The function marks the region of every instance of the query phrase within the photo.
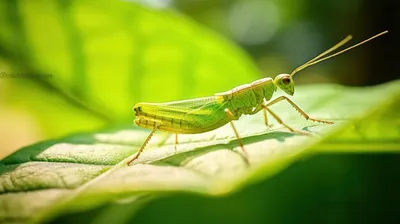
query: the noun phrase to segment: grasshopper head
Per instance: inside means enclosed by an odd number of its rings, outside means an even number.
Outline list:
[[[293,95],[295,90],[294,87],[294,82],[292,78],[289,74],[279,74],[281,75],[276,76],[274,80],[274,84],[278,87],[285,92],[290,95]]]

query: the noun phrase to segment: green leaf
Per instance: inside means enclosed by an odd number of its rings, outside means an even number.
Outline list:
[[[0,151],[0,159],[16,149],[14,145],[26,145],[41,139],[54,138],[80,131],[96,130],[107,125],[117,123],[130,123],[132,119],[132,106],[141,101],[157,101],[174,100],[184,97],[198,97],[229,89],[233,86],[259,78],[259,71],[244,51],[222,37],[183,15],[169,11],[147,9],[130,1],[102,0],[98,1],[79,0],[71,1],[20,1],[0,1],[0,73],[15,74],[52,74],[51,78],[26,79],[20,78],[0,79],[0,122],[4,130],[0,140],[3,144]],[[27,130],[33,130],[26,135]]]
[[[44,73],[53,75],[51,79],[34,80],[49,88],[54,88],[66,99],[80,107],[91,108],[93,113],[97,113],[111,121],[131,120],[131,107],[139,101],[172,100],[183,96],[196,97],[206,94],[210,94],[256,78],[259,73],[256,67],[249,58],[241,49],[183,15],[169,11],[151,10],[128,1],[85,1],[17,1],[0,3],[0,14],[13,23],[10,28],[0,31],[0,57],[19,59],[12,62],[11,68],[16,72]],[[23,44],[12,42],[7,31],[16,30]],[[22,80],[15,80],[14,85],[20,84]],[[22,52],[20,57],[17,52]]]
[[[293,100],[311,116],[335,121],[335,125],[315,124],[305,120],[284,102],[275,105],[271,108],[288,124],[296,129],[310,131],[311,135],[292,134],[276,123],[272,129],[265,127],[262,114],[246,116],[235,122],[248,152],[250,165],[246,165],[240,148],[229,125],[207,133],[192,135],[180,135],[180,144],[175,149],[173,137],[160,132],[155,135],[141,157],[130,166],[126,165],[143,142],[150,131],[135,127],[111,129],[92,133],[83,133],[60,139],[43,142],[23,148],[3,160],[0,167],[0,220],[6,222],[40,222],[53,219],[61,214],[86,210],[117,200],[130,200],[139,207],[147,200],[173,192],[186,192],[214,196],[229,194],[249,184],[265,179],[303,156],[324,151],[390,151],[400,149],[400,122],[397,116],[387,116],[398,112],[400,99],[400,81],[373,87],[355,88],[332,85],[313,85],[299,87]],[[377,147],[372,150],[371,142]]]

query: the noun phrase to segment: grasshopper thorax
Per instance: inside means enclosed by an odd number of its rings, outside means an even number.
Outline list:
[[[275,85],[276,86],[285,92],[290,95],[293,95],[295,90],[294,87],[294,82],[292,78],[289,74],[279,74],[279,75],[275,77],[274,81],[273,81]]]

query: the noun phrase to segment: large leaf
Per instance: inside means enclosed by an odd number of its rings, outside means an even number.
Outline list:
[[[180,143],[175,149],[173,137],[159,133],[153,138],[143,154],[131,167],[125,164],[138,149],[149,132],[139,128],[121,128],[71,136],[61,139],[42,142],[22,149],[1,161],[0,191],[0,219],[5,222],[39,222],[50,219],[64,213],[86,210],[114,200],[128,198],[140,206],[143,201],[170,192],[182,191],[216,196],[231,193],[257,180],[264,179],[303,155],[315,152],[309,149],[350,150],[368,148],[372,141],[377,147],[373,150],[380,151],[379,145],[383,145],[383,150],[399,149],[400,130],[398,121],[387,115],[396,113],[400,99],[400,82],[394,82],[375,87],[353,88],[334,85],[321,85],[305,86],[297,89],[297,94],[293,99],[312,116],[337,121],[334,125],[314,124],[303,119],[289,106],[283,103],[272,107],[290,126],[312,132],[309,136],[293,134],[276,124],[271,130],[264,125],[262,115],[246,116],[235,122],[245,144],[250,164],[246,165],[237,142],[229,125],[207,133],[194,135],[180,135]]]
[[[52,74],[51,78],[26,79],[0,78],[0,96],[1,113],[0,142],[4,143],[0,149],[0,157],[4,157],[11,150],[15,150],[14,145],[34,142],[38,139],[54,138],[79,131],[95,130],[107,124],[114,122],[131,123],[131,109],[135,103],[142,101],[159,101],[176,99],[183,96],[194,97],[214,93],[257,78],[259,73],[247,55],[239,48],[225,39],[183,15],[169,11],[147,9],[129,1],[114,1],[110,0],[92,1],[31,1],[0,1],[0,74]]]
[[[25,1],[1,2],[0,9],[8,28],[0,31],[0,55],[12,61],[10,72],[39,72],[54,75],[51,79],[38,80],[58,89],[71,100],[76,100],[113,120],[130,119],[130,109],[135,102],[146,100],[171,100],[183,96],[192,97],[225,89],[257,77],[258,71],[242,50],[212,32],[181,15],[172,12],[150,10],[128,1]],[[24,43],[14,42],[10,35],[10,30],[16,30]],[[24,54],[20,58],[18,53]]]

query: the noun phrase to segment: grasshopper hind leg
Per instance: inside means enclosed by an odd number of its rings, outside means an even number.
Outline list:
[[[150,133],[144,142],[141,147],[137,152],[135,156],[127,163],[128,166],[134,161],[138,158],[139,158],[140,155],[148,143],[151,139],[157,129],[156,125],[153,130]]]

